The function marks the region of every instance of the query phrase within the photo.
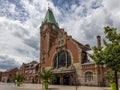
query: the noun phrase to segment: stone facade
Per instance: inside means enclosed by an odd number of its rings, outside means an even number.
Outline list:
[[[25,64],[24,62],[21,67],[17,72],[17,74],[22,74],[25,78],[24,82],[27,83],[37,83],[38,81],[38,77],[37,79],[38,73],[39,63],[35,61],[30,62]]]
[[[19,68],[15,68],[7,70],[4,72],[2,72],[2,82],[9,82],[7,83],[11,82],[14,82],[14,78],[18,69]]]
[[[44,69],[45,70],[51,69],[53,71],[56,78],[56,79],[51,82],[51,83],[55,84],[68,85],[88,85],[101,86],[101,84],[107,85],[107,80],[103,76],[106,72],[110,70],[110,69],[107,68],[100,65],[96,65],[91,59],[88,55],[89,51],[91,51],[90,47],[88,44],[84,45],[78,42],[70,36],[67,35],[67,32],[63,31],[65,30],[61,28],[60,29],[55,19],[51,9],[48,9],[44,20],[41,25],[40,30],[40,39],[41,37],[40,44],[40,73],[42,73]],[[97,36],[97,40],[98,46],[99,48],[101,45],[101,37],[99,36]]]
[[[45,21],[43,25],[42,23],[40,30],[41,29],[40,33],[41,37],[41,43],[40,56],[41,72],[45,69],[52,69],[56,77],[56,81],[52,81],[52,83],[57,84],[63,84],[70,85],[81,84],[82,76],[82,61],[83,59],[82,52],[87,52],[85,51],[90,50],[90,48],[80,43],[75,40],[70,36],[68,36],[66,32],[62,29],[55,25],[56,22],[49,21],[48,22],[46,18],[46,22]],[[52,17],[52,15],[52,11],[50,10],[48,10],[47,14],[51,14]],[[47,17],[47,18],[51,18],[51,17]],[[48,16],[50,15],[45,15]],[[85,62],[88,60],[84,61]]]

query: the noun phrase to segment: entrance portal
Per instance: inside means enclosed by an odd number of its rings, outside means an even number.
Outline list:
[[[63,85],[70,85],[70,76],[68,75],[64,75],[63,78]]]
[[[60,85],[60,77],[56,77],[55,84]]]

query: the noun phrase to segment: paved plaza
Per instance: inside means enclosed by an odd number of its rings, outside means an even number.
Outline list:
[[[42,88],[42,84],[23,84],[23,85],[19,87],[15,86],[15,84],[11,83],[0,83],[0,90],[46,90]],[[78,87],[74,86],[70,86],[56,85],[50,85],[48,90],[110,90],[110,88],[108,87],[97,87],[83,86],[76,86]]]

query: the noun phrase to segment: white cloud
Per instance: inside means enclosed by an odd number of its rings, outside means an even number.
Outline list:
[[[9,9],[10,7],[9,11],[12,13],[15,13],[15,5],[14,4],[10,4],[10,5]]]
[[[103,0],[102,4],[103,4],[105,10],[109,12],[110,16],[109,16],[113,21],[113,26],[119,29],[120,29],[119,22],[120,24],[120,18],[119,20],[120,16],[120,10],[119,12],[120,8],[120,1],[116,0],[112,1],[108,0]],[[120,32],[120,31],[119,30],[119,32]]]
[[[14,18],[10,19],[8,18],[14,16],[7,16],[8,12],[7,14],[6,10],[10,10],[10,13],[16,13],[20,12],[15,10],[18,10],[15,5],[10,3],[6,1],[7,5],[5,4],[6,6],[9,5],[9,8],[3,8],[2,6],[1,10],[5,9],[3,10],[5,11],[4,14],[5,14],[4,17],[0,17],[0,42],[0,55],[2,55],[7,56],[12,58],[17,62],[20,64],[22,64],[24,62],[26,63],[32,61],[32,60],[36,60],[39,61],[39,33],[40,33],[39,29],[41,22],[43,19],[47,10],[46,4],[48,4],[48,1],[46,1],[40,0],[40,2],[37,0],[33,0],[33,1],[31,4],[30,2],[21,0],[19,5],[22,5],[18,7],[21,7],[22,7],[22,11],[25,11],[22,13],[28,13],[29,17],[24,17],[29,19],[23,20],[23,22],[19,21],[21,17],[18,17],[18,20],[14,20]],[[50,1],[49,3],[51,3]],[[0,67],[1,69],[1,65]]]
[[[0,55],[4,54],[3,55],[14,56],[13,58],[15,59],[16,61],[20,63],[20,62],[23,62],[24,61],[24,62],[27,62],[28,60],[34,60],[34,59],[36,60],[39,61],[38,57],[39,58],[39,38],[36,37],[39,37],[39,36],[31,36],[31,35],[29,35],[29,31],[28,31],[29,29],[28,30],[24,27],[24,25],[21,24],[19,21],[13,21],[5,18],[1,18],[2,22],[0,22],[1,27],[0,28],[1,33],[0,33],[0,40],[1,42],[0,42]],[[30,46],[31,44],[30,45],[29,44],[27,44],[24,42],[27,39],[29,41],[29,38],[31,40],[31,43],[34,42],[35,46]],[[34,42],[34,40],[31,40],[32,39],[36,38],[35,42]],[[21,58],[21,60],[16,58],[14,58],[15,57]],[[38,47],[38,50],[36,50],[36,47]],[[36,45],[35,42],[38,42]],[[26,59],[27,56],[29,59]],[[6,26],[7,25],[7,27]],[[36,41],[36,40],[38,40]],[[23,59],[23,58],[25,58]],[[32,38],[31,38],[32,37]],[[38,44],[38,45],[37,45]]]
[[[77,6],[73,4],[71,8],[72,12],[73,13],[65,13],[64,21],[62,22],[60,22],[62,27],[65,28],[65,32],[66,30],[68,34],[73,36],[73,38],[74,38],[80,42],[84,44],[88,43],[89,44],[92,46],[96,45],[96,37],[97,35],[101,35],[104,39],[104,27],[108,25],[110,26],[114,26],[114,27],[118,28],[118,29],[120,33],[120,29],[119,22],[120,24],[120,19],[117,19],[120,17],[120,13],[119,8],[120,10],[120,4],[119,6],[120,2],[119,4],[114,4],[119,2],[117,1],[119,0],[115,0],[115,3],[114,1],[106,0],[101,1],[101,0],[97,1],[99,0],[93,0],[89,1],[89,0],[87,2],[83,0],[82,2],[81,0],[80,6]],[[93,7],[94,4],[96,4],[97,5]]]
[[[103,33],[103,27],[107,25],[113,26],[117,28],[119,28],[118,29],[120,33],[120,27],[119,25],[120,21],[119,16],[120,18],[120,13],[119,8],[120,10],[120,4],[118,0],[111,1],[109,0],[82,0],[78,3],[72,3],[70,7],[69,4],[66,3],[64,7],[59,7],[55,5],[54,4],[51,0],[34,0],[30,2],[29,0],[20,0],[19,5],[20,6],[16,6],[15,4],[7,2],[7,0],[2,2],[2,6],[0,3],[1,14],[0,19],[0,55],[6,55],[13,58],[20,64],[23,62],[29,62],[29,61],[34,59],[39,61],[39,31],[39,27],[41,23],[45,16],[46,12],[48,8],[48,3],[50,4],[49,5],[52,9],[56,19],[57,20],[60,27],[65,29],[66,32],[81,43],[85,44],[87,43],[91,45],[96,45],[96,36],[99,35],[104,36]],[[66,11],[65,7],[67,7],[69,11]],[[60,0],[57,2],[61,2]],[[10,11],[9,13],[6,11]]]
[[[20,67],[20,64],[16,62],[14,58],[10,57],[7,55],[0,55],[0,68],[3,72],[4,69],[8,69],[13,68]]]

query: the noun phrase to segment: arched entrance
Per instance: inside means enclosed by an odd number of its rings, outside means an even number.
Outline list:
[[[66,74],[66,75],[63,76],[63,85],[70,85],[70,76]]]
[[[55,78],[52,82],[52,84],[63,85],[74,85],[75,81],[74,83],[74,76],[73,78],[74,75],[72,71],[71,72],[65,71],[66,72],[65,74],[63,70],[61,73],[59,73],[55,74]]]
[[[57,76],[55,82],[55,84],[60,85],[60,78],[61,77]]]

